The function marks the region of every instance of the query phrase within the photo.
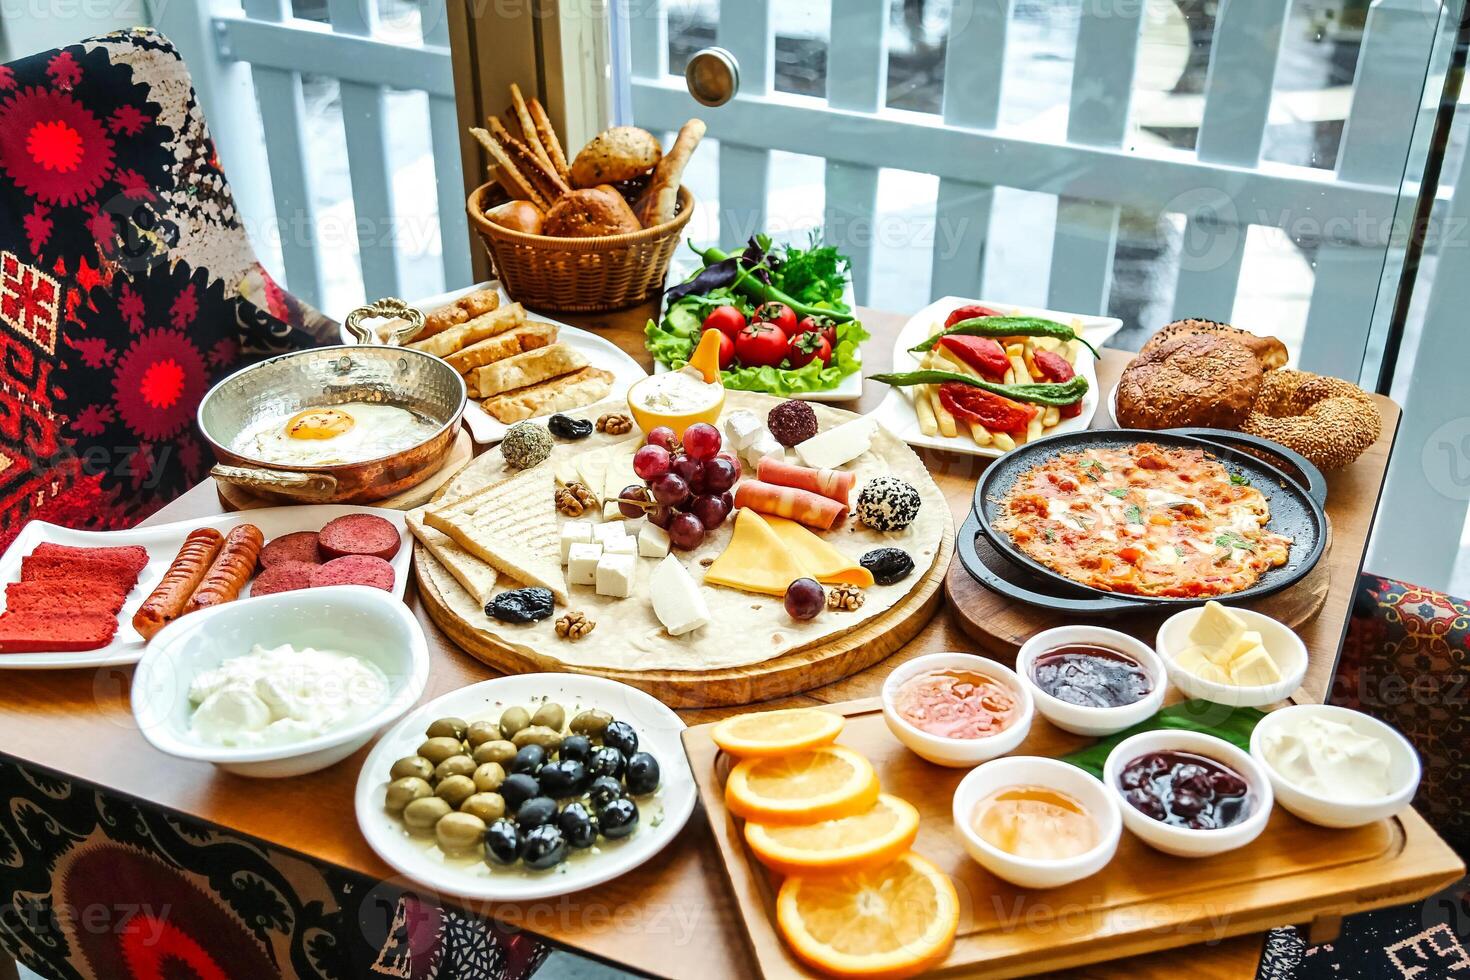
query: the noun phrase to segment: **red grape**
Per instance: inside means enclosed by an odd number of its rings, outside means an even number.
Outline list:
[[[701,480],[703,464],[687,455],[682,455],[674,458],[671,468],[671,472],[679,477],[692,487]]]
[[[726,491],[720,495],[720,499],[724,502],[726,511],[727,514],[734,510],[734,498],[732,492]]]
[[[637,485],[630,485],[622,489],[619,495],[620,498],[642,501],[646,502],[650,500],[651,496],[647,488]],[[619,510],[625,518],[636,518],[644,515],[645,509],[637,504],[619,501]]]
[[[701,495],[694,498],[691,507],[691,513],[700,520],[707,530],[718,527],[725,519],[728,513],[724,503],[720,497],[708,495]]]
[[[738,468],[724,457],[718,456],[703,463],[703,486],[704,492],[716,494],[723,493],[733,487],[739,476]]]
[[[815,618],[826,605],[826,595],[824,589],[816,580],[804,577],[794,580],[787,588],[784,598],[785,609],[794,620],[809,620]]]
[[[654,499],[660,504],[671,506],[681,503],[689,497],[691,491],[686,481],[673,473],[666,473],[654,479],[651,483],[651,487]]]
[[[738,457],[734,454],[728,451],[723,451],[718,454],[717,458],[725,459],[731,462],[735,469],[736,476],[737,480],[743,472],[743,467]]]
[[[669,507],[660,505],[654,507],[647,512],[647,518],[650,523],[658,527],[666,529],[671,521],[674,514],[673,510]]]
[[[667,449],[651,444],[642,447],[635,453],[633,461],[633,470],[640,479],[650,480],[667,472],[672,464],[672,458]]]
[[[678,444],[677,438],[673,430],[666,426],[657,426],[648,433],[647,443],[664,449],[672,453]]]
[[[693,514],[681,513],[673,517],[667,529],[671,542],[675,548],[682,550],[691,550],[699,546],[703,542],[705,535],[705,528],[702,522]]]
[[[699,422],[688,427],[685,432],[683,441],[685,453],[696,460],[707,460],[713,458],[722,447],[722,438],[719,430],[709,423]]]

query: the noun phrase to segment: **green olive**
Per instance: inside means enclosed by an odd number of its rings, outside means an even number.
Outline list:
[[[390,778],[395,780],[413,776],[426,780],[434,774],[434,765],[421,756],[414,755],[402,758],[395,762],[390,771]]]
[[[442,780],[453,775],[470,775],[476,770],[476,764],[470,756],[462,754],[449,757],[438,764],[434,771],[435,780]]]
[[[415,800],[433,795],[433,788],[425,779],[415,776],[406,776],[395,780],[388,785],[386,796],[386,808],[391,812],[398,813]]]
[[[575,733],[591,737],[600,737],[604,730],[614,719],[609,713],[596,709],[590,709],[582,712],[573,718],[570,724],[570,730]]]
[[[513,707],[504,711],[499,720],[499,730],[503,739],[512,739],[515,734],[530,724],[530,714],[522,707]]]
[[[432,796],[418,799],[409,803],[403,812],[403,821],[409,828],[420,831],[431,829],[442,817],[454,811],[452,806],[442,798]]]
[[[498,739],[493,741],[485,742],[475,748],[472,757],[475,762],[479,764],[494,762],[504,765],[510,762],[516,755],[518,748],[512,741]]]
[[[534,725],[525,728],[517,732],[512,741],[517,748],[530,744],[538,745],[550,752],[560,746],[562,739],[560,732],[544,726]]]
[[[463,753],[463,747],[458,738],[439,736],[428,739],[419,746],[417,754],[436,766],[449,757]]]
[[[466,734],[466,739],[472,748],[476,748],[485,743],[501,739],[501,735],[498,725],[487,721],[478,721],[469,725]]]
[[[457,806],[477,790],[472,779],[466,775],[452,775],[441,780],[435,788],[435,794],[446,801],[452,806]]]
[[[459,805],[461,812],[471,814],[480,819],[487,825],[503,817],[506,811],[506,805],[504,800],[498,793],[490,792],[481,792],[472,795]]]
[[[476,848],[480,843],[485,833],[486,825],[482,819],[470,813],[464,812],[456,812],[445,815],[434,826],[436,840],[442,851],[450,853],[458,853]]]
[[[481,792],[489,792],[498,790],[506,777],[505,771],[501,763],[484,763],[473,771],[472,779],[477,789]]]
[[[542,726],[559,733],[563,730],[566,717],[565,711],[559,704],[547,702],[537,709],[531,720],[532,726]]]
[[[456,717],[445,717],[436,720],[429,725],[426,731],[427,737],[449,737],[459,740],[464,739],[468,726],[464,720]]]

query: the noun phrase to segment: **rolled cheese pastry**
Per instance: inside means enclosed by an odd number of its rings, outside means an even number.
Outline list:
[[[734,504],[736,508],[748,507],[762,514],[769,514],[790,519],[810,527],[829,530],[846,516],[847,507],[837,501],[813,492],[793,487],[776,485],[758,480],[746,480],[739,484],[735,493]]]
[[[838,502],[845,508],[849,505],[851,492],[856,480],[856,472],[813,468],[790,463],[768,456],[760,459],[757,468],[757,478],[765,483],[794,488],[814,493]]]

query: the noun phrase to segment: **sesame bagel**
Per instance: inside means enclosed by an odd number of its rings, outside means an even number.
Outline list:
[[[1377,440],[1381,432],[1382,419],[1370,396],[1355,385],[1344,380],[1295,370],[1279,370],[1266,373],[1256,402],[1240,427],[1244,431],[1279,443],[1299,453],[1321,469],[1336,469],[1352,462]]]

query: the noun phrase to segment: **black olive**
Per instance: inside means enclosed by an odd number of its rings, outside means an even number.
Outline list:
[[[585,419],[574,419],[564,414],[559,413],[552,416],[548,422],[548,429],[551,434],[560,438],[576,440],[587,437],[594,430],[592,421]]]
[[[563,862],[568,857],[568,844],[560,829],[554,824],[546,823],[531,829],[522,836],[520,855],[526,866],[535,870],[545,870]]]
[[[591,752],[591,744],[588,738],[582,735],[570,735],[563,739],[558,750],[558,758],[562,760],[569,760],[581,762],[585,764],[589,759]]]
[[[613,721],[606,728],[603,734],[603,743],[616,749],[626,757],[630,756],[637,751],[639,742],[637,734],[631,725],[622,721]]]
[[[557,825],[572,847],[581,848],[590,847],[595,841],[597,834],[597,828],[587,808],[581,803],[571,803],[562,809],[557,819]]]
[[[589,772],[594,776],[608,776],[620,779],[626,764],[625,756],[618,750],[610,746],[602,746],[595,750],[592,755],[587,767]]]
[[[588,791],[588,795],[595,807],[599,808],[624,795],[624,787],[618,779],[610,776],[600,776],[591,783]]]
[[[906,578],[914,569],[914,562],[911,556],[901,548],[893,547],[885,547],[868,551],[860,559],[860,564],[871,572],[876,583],[880,585],[892,584]]]
[[[638,807],[631,799],[624,797],[612,801],[597,810],[597,817],[601,834],[610,839],[616,839],[628,836],[636,829],[639,817]]]
[[[518,807],[516,814],[516,823],[523,833],[532,828],[552,822],[557,814],[557,807],[555,801],[545,796],[538,796],[527,800]]]
[[[511,820],[502,818],[494,822],[487,828],[484,838],[484,845],[487,857],[496,863],[506,865],[514,863],[519,856],[520,836],[517,827]]]
[[[541,795],[539,783],[533,776],[523,773],[515,773],[505,778],[500,787],[499,792],[505,802],[508,809],[514,810],[527,800]]]
[[[537,587],[529,587],[503,592],[493,597],[485,607],[486,615],[505,622],[524,623],[544,619],[552,615],[554,605],[552,593],[548,589]]]
[[[511,773],[526,773],[536,775],[546,762],[546,751],[542,746],[534,744],[527,744],[520,748],[511,762],[510,769]]]
[[[660,781],[660,767],[655,757],[645,751],[634,754],[628,759],[625,776],[627,788],[631,794],[640,795],[651,793],[657,789]]]
[[[586,767],[582,762],[568,759],[546,764],[540,771],[538,776],[543,792],[552,797],[559,799],[576,796],[583,792],[589,779]]]

